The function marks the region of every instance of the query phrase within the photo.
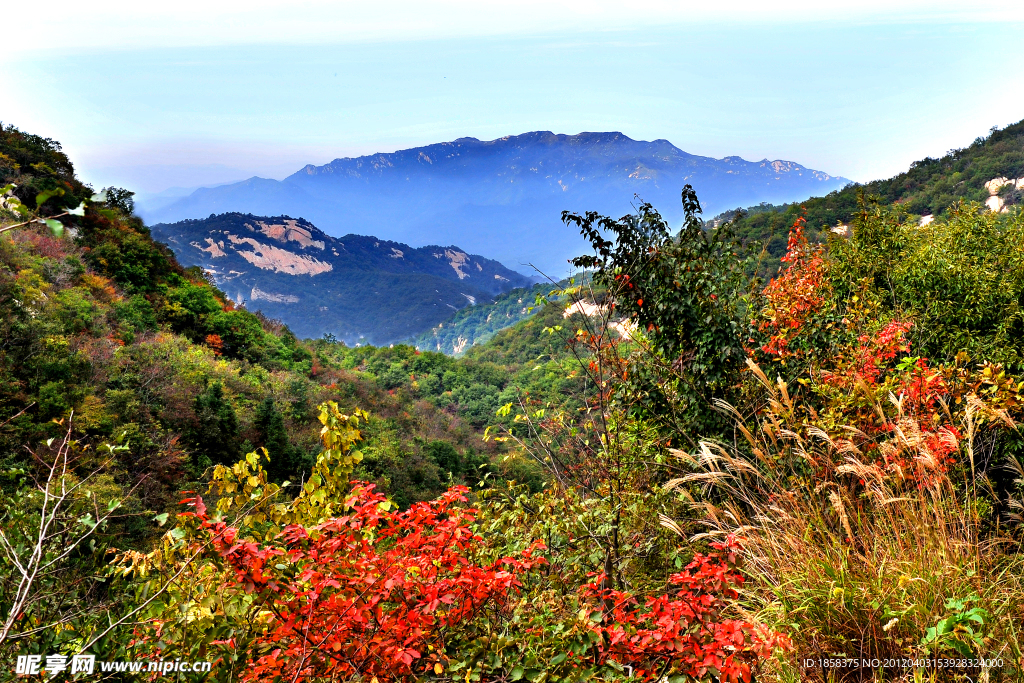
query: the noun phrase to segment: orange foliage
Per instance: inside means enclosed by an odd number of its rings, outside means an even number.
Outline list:
[[[760,348],[763,352],[782,358],[793,355],[790,345],[810,317],[820,309],[826,298],[824,293],[828,286],[824,279],[825,264],[821,247],[810,245],[804,233],[805,221],[801,216],[795,222],[790,231],[787,253],[781,260],[788,265],[784,272],[771,280],[763,292],[767,303],[762,312],[764,320],[757,325],[759,331],[769,336],[769,340]]]
[[[216,355],[220,356],[223,352],[223,340],[218,334],[208,334],[205,339],[205,344],[213,350]]]
[[[86,273],[82,275],[82,283],[98,298],[103,301],[109,302],[117,299],[117,293],[113,281],[104,276],[91,273]]]

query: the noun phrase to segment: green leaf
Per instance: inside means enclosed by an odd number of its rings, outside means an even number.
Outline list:
[[[65,193],[63,189],[59,188],[55,188],[55,189],[43,191],[36,196],[36,206],[38,208],[49,199],[55,196],[61,196]]]
[[[101,192],[93,194],[91,198],[92,202],[107,202],[107,194],[106,190],[101,191]]]
[[[973,652],[969,646],[965,643],[959,640],[953,639],[951,642],[952,647],[960,654],[965,657],[970,659],[973,655]]]
[[[562,653],[557,655],[550,660],[550,665],[555,666],[564,662],[567,657],[567,653]]]
[[[163,526],[166,522],[169,516],[169,513],[163,513],[152,518],[157,522],[159,526]]]
[[[66,210],[67,214],[81,217],[85,215],[85,202],[81,202],[77,208],[71,209]]]
[[[52,219],[47,218],[42,220],[47,226],[55,237],[61,237],[64,232],[64,228],[63,224],[59,221]]]
[[[522,680],[524,673],[524,668],[516,666],[511,672],[510,675],[510,680],[515,681]]]

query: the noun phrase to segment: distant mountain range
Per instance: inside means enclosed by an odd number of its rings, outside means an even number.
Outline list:
[[[685,183],[693,184],[708,215],[743,205],[797,200],[839,189],[850,181],[786,161],[747,161],[735,156],[718,159],[688,154],[665,140],[635,141],[618,132],[557,135],[550,132],[534,132],[487,141],[467,138],[385,154],[339,159],[321,166],[309,165],[281,181],[253,177],[246,181],[197,190],[162,206],[140,204],[140,213],[150,223],[192,219],[225,212],[301,216],[332,235],[369,234],[408,244],[458,244],[470,252],[481,253],[523,271],[529,263],[559,278],[569,270],[566,260],[586,250],[580,237],[560,222],[561,212],[594,210],[617,216],[629,213],[639,200],[651,201],[674,225],[681,219],[680,191]]]
[[[411,338],[449,318],[457,310],[515,288],[533,285],[533,280],[494,261],[468,253],[456,246],[431,246],[413,248],[403,243],[351,234],[339,239],[326,234],[308,221],[287,216],[265,217],[231,212],[203,219],[152,225],[153,237],[168,244],[183,265],[198,265],[211,273],[216,283],[233,300],[285,322],[299,337],[319,337],[328,332],[349,344],[368,343],[379,345]]]

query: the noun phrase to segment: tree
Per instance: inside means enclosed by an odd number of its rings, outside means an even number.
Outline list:
[[[577,228],[596,252],[573,259],[574,266],[593,270],[593,284],[607,289],[610,307],[632,320],[643,337],[636,340],[645,352],[632,358],[624,385],[634,408],[670,427],[675,433],[695,443],[698,437],[719,433],[726,423],[714,410],[714,401],[728,398],[745,360],[743,298],[745,290],[744,262],[727,224],[707,231],[699,216],[701,208],[693,187],[686,185],[681,193],[686,220],[677,235],[650,203],[643,203],[637,213],[617,220],[591,212],[581,215],[563,211],[562,221]]]
[[[116,453],[127,449],[123,446],[105,447],[100,451],[107,461],[81,469],[89,460],[86,448],[72,437],[72,419],[69,415],[64,435],[53,449],[54,438],[44,448],[32,451],[31,472],[21,471],[20,486],[0,503],[0,648],[13,641],[40,643],[43,638],[51,645],[72,641],[81,635],[80,628],[94,614],[104,612],[110,605],[94,599],[103,552],[102,531],[121,506],[119,497],[104,498],[104,472]]]
[[[213,382],[195,398],[194,405],[196,420],[195,424],[186,430],[186,441],[195,454],[194,465],[200,472],[213,464],[228,464],[236,461],[240,455],[239,432],[238,420],[232,404],[223,394],[223,388],[220,382]]]
[[[289,441],[283,415],[277,408],[273,398],[267,397],[258,406],[253,425],[257,433],[258,445],[266,449],[269,457],[267,470],[272,481],[281,482],[287,479],[295,479],[301,472],[305,465],[302,453]]]
[[[426,453],[442,470],[457,475],[462,471],[463,463],[463,459],[454,446],[446,442],[436,440],[427,444],[424,449]]]
[[[107,205],[120,211],[124,217],[128,217],[133,216],[135,207],[134,202],[134,197],[135,193],[124,188],[112,187],[107,187],[103,191],[106,195],[106,201]]]

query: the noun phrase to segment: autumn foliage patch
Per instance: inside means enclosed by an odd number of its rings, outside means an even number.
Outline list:
[[[822,246],[810,244],[805,234],[805,220],[801,217],[795,221],[790,231],[786,255],[780,260],[787,265],[786,270],[771,281],[762,293],[766,303],[758,329],[769,340],[760,347],[764,353],[783,358],[794,354],[791,344],[800,333],[801,329],[812,315],[819,310],[826,300],[825,264]]]
[[[342,514],[316,525],[288,524],[264,543],[211,513],[199,495],[182,501],[192,509],[178,516],[181,523],[197,525],[192,547],[206,546],[213,552],[207,561],[221,565],[219,593],[250,596],[253,627],[246,639],[239,676],[242,681],[334,679],[341,680],[413,681],[473,670],[480,653],[470,654],[497,629],[508,634],[504,653],[510,664],[542,654],[554,671],[590,671],[590,676],[628,669],[637,680],[711,680],[749,683],[759,662],[788,645],[785,638],[762,627],[726,616],[745,581],[738,567],[741,545],[732,535],[707,555],[697,553],[683,570],[669,576],[667,591],[641,599],[626,591],[610,588],[603,575],[594,573],[575,593],[582,610],[550,615],[553,621],[538,629],[518,622],[514,612],[530,606],[529,592],[546,569],[545,545],[536,540],[524,551],[489,562],[480,561],[483,539],[473,529],[477,511],[468,506],[466,487],[454,487],[437,499],[399,512],[371,485],[354,481]],[[231,638],[210,644],[231,650],[242,646]],[[155,643],[171,636],[157,624]],[[579,648],[577,635],[591,645]]]
[[[603,661],[612,660],[631,666],[635,677],[643,681],[659,680],[668,673],[681,674],[698,681],[713,678],[720,681],[749,683],[755,663],[771,656],[775,648],[786,648],[786,638],[747,622],[725,618],[724,613],[730,601],[736,599],[744,579],[737,566],[740,544],[731,534],[726,541],[711,543],[717,553],[711,555],[697,554],[684,570],[669,576],[670,593],[649,598],[642,603],[629,593],[603,587],[604,574],[582,588],[583,595],[608,606],[594,629],[600,635],[599,656]]]
[[[373,486],[356,482],[346,502],[347,513],[309,529],[296,523],[285,527],[269,545],[238,539],[238,530],[210,518],[200,497],[187,500],[212,539],[215,551],[235,572],[227,587],[259,595],[264,605],[265,630],[255,639],[251,665],[243,672],[243,680],[269,680],[281,675],[292,681],[321,676],[341,677],[364,675],[383,681],[408,680],[427,671],[439,673],[447,667],[450,647],[472,620],[505,611],[509,594],[521,585],[518,576],[545,561],[534,554],[539,545],[514,558],[508,556],[488,565],[475,564],[471,557],[480,538],[469,529],[476,511],[466,506],[466,487],[454,487],[438,499],[398,513]]]

